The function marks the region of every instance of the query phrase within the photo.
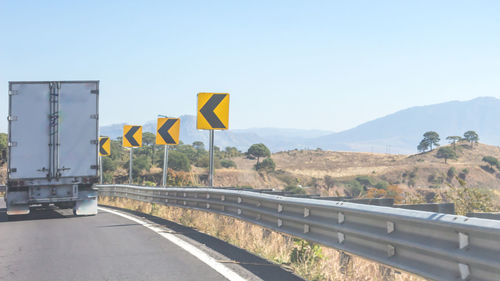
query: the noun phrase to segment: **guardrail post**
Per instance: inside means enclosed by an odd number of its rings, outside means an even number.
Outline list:
[[[395,279],[395,275],[393,270],[392,269],[382,265],[379,265],[379,272],[381,279],[381,280],[386,281],[394,281]]]
[[[351,277],[353,273],[353,264],[352,257],[344,252],[342,251],[340,251],[339,259],[340,269],[340,273],[344,275],[346,276],[344,277]]]

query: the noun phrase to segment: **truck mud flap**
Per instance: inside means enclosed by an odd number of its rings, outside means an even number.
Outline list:
[[[30,210],[29,205],[25,204],[27,205],[10,205],[7,209],[7,214],[8,216],[17,215],[26,215],[30,213]]]
[[[26,215],[30,213],[30,210],[28,202],[28,192],[26,191],[8,191],[6,195],[7,215],[11,216],[12,215]]]
[[[79,193],[79,200],[77,201],[73,210],[73,214],[81,216],[90,215],[96,215],[98,211],[97,210],[97,191],[95,190],[80,190]]]

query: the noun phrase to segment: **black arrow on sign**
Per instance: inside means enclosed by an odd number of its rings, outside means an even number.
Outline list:
[[[176,144],[175,140],[172,137],[169,133],[170,128],[176,123],[177,119],[167,119],[167,120],[158,130],[158,132],[167,144]]]
[[[204,117],[213,129],[214,128],[226,128],[226,127],[214,112],[215,108],[219,105],[226,96],[226,94],[214,94],[206,103],[200,110],[200,112]]]
[[[125,134],[125,137],[131,145],[132,146],[139,146],[139,144],[134,137],[133,137],[135,133],[139,130],[140,126],[132,126],[130,130]]]
[[[99,148],[101,156],[102,155],[108,155],[108,153],[103,147],[107,140],[108,142],[109,138],[101,138],[100,143],[98,144],[100,144]]]

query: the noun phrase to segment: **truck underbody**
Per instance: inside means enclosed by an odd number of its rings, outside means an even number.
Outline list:
[[[92,183],[68,183],[64,181],[55,184],[47,182],[43,184],[29,185],[25,185],[23,181],[11,182],[7,185],[7,190],[5,195],[5,199],[7,207],[7,215],[25,215],[30,213],[30,207],[42,205],[47,206],[51,204],[61,209],[73,209],[74,215],[93,215],[97,214],[97,190]]]

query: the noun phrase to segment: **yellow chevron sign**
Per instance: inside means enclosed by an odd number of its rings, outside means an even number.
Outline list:
[[[197,127],[197,129],[212,130],[228,130],[229,112],[229,93],[198,93]]]
[[[108,137],[100,137],[99,140],[99,156],[109,156],[110,154],[110,138]]]
[[[179,142],[180,120],[179,118],[158,118],[157,124],[156,145],[177,145]]]
[[[141,147],[142,145],[142,126],[128,125],[124,125],[123,130],[123,139],[122,139],[124,148],[125,147]]]

